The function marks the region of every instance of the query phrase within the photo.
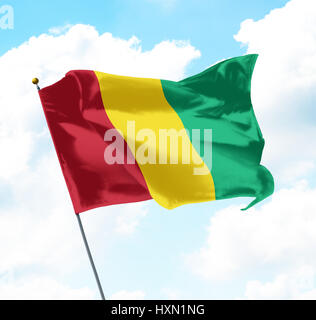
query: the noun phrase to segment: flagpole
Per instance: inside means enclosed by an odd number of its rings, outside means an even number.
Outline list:
[[[36,85],[38,92],[40,89],[40,88],[38,84],[39,83],[39,79],[37,78],[33,78],[32,81],[33,84]]]
[[[81,220],[80,216],[81,215],[77,214],[76,215],[80,230],[84,243],[89,259],[97,284],[101,297],[102,300],[105,300],[104,292],[103,291],[99,278],[93,259],[88,243],[86,237],[83,226]],[[38,78],[34,78],[33,80],[32,78],[32,83],[37,86],[36,87],[39,92],[40,88],[38,84],[39,83],[39,79]]]
[[[78,223],[85,246],[90,262],[97,284],[102,300],[105,300],[105,298],[101,284],[99,278],[90,250],[86,237],[81,220],[80,215],[78,214],[76,214]]]

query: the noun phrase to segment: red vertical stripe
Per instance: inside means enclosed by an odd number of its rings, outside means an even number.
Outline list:
[[[137,164],[107,164],[104,159],[104,151],[109,142],[103,141],[106,130],[114,128],[105,112],[101,97],[98,80],[93,71],[71,71],[62,80],[51,86],[44,88],[39,92],[46,118],[73,204],[76,213],[103,206],[140,201],[151,199],[145,180]],[[127,157],[128,146],[124,140],[124,156]]]

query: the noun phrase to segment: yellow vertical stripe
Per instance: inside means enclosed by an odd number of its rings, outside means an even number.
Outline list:
[[[191,159],[188,164],[186,159],[182,159],[182,150],[180,142],[177,155],[174,149],[168,157],[172,159],[178,158],[177,164],[170,164],[171,160],[166,164],[159,164],[159,150],[163,148],[159,143],[159,129],[174,129],[178,131],[185,129],[178,115],[165,99],[161,83],[159,79],[136,78],[119,76],[97,72],[95,72],[99,82],[103,103],[107,114],[114,127],[120,130],[130,148],[136,150],[136,160],[145,179],[151,195],[161,206],[170,209],[177,207],[184,204],[201,202],[215,200],[215,194],[214,183],[211,174],[208,169],[205,175],[194,175],[194,168],[206,167],[203,161],[197,153],[190,141],[189,137],[185,135],[183,145],[189,145],[191,155]],[[137,150],[144,147],[148,148],[151,158],[150,163],[142,164],[137,157]],[[155,134],[156,140],[149,135],[144,143],[141,138],[141,134],[137,136],[141,129],[146,134],[146,129]],[[132,135],[128,129],[128,121],[135,121],[136,140],[134,135],[128,137],[128,133]],[[200,165],[193,163],[193,159],[200,159]],[[153,162],[153,155],[157,162],[155,165]]]

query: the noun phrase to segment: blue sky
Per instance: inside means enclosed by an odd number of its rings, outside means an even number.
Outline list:
[[[1,32],[0,54],[22,43],[32,36],[36,36],[48,31],[51,27],[78,23],[94,25],[100,33],[111,32],[114,36],[127,39],[134,35],[141,39],[143,48],[148,50],[161,41],[171,39],[188,40],[203,53],[202,58],[194,62],[189,71],[193,73],[206,67],[211,63],[223,58],[242,54],[245,50],[231,37],[238,32],[241,22],[247,18],[260,19],[272,9],[281,7],[288,1],[284,0],[263,0],[253,1],[249,0],[235,1],[227,0],[219,1],[199,0],[195,1],[165,0],[131,0],[109,1],[66,1],[58,0],[53,2],[47,1],[42,1],[35,4],[32,0],[14,1],[1,1],[0,3],[12,5],[15,10],[15,27],[13,31]]]
[[[103,208],[81,214],[106,296],[113,298],[178,299],[297,298],[315,298],[316,259],[312,255],[316,244],[315,228],[315,143],[313,139],[316,129],[311,117],[315,100],[316,8],[312,0],[205,1],[152,0],[88,1],[15,1],[3,0],[0,5],[11,5],[14,10],[14,30],[0,30],[1,111],[0,130],[2,156],[0,163],[0,252],[4,262],[0,263],[0,299],[13,298],[98,298],[98,294],[61,173],[36,92],[29,79],[39,75],[42,86],[52,84],[71,68],[98,68],[105,72],[159,77],[177,80],[200,71],[219,60],[248,53],[259,53],[252,86],[252,100],[258,120],[266,140],[263,162],[273,173],[276,183],[276,194],[247,213],[239,211],[252,199],[238,199],[191,205],[168,211],[151,201],[138,204]]]

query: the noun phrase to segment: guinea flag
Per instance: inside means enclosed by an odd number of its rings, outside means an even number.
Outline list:
[[[178,82],[164,80],[121,76],[93,71],[81,70],[71,71],[60,81],[39,91],[46,118],[76,214],[96,207],[154,199],[158,203],[165,208],[170,209],[186,204],[237,197],[254,197],[248,208],[272,194],[274,189],[273,177],[267,169],[260,164],[264,144],[264,140],[253,110],[250,93],[252,74],[257,57],[253,54],[225,60],[198,74]]]

